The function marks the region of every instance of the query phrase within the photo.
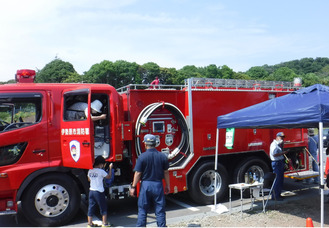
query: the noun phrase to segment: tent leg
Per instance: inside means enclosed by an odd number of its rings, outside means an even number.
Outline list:
[[[219,130],[217,127],[216,134],[216,144],[215,159],[215,165],[214,169],[216,173],[217,171],[218,155],[218,151],[219,135]],[[217,176],[215,173],[215,185],[214,200],[214,208],[216,211],[217,207],[217,199],[216,195],[217,191]]]
[[[323,122],[319,122],[319,144],[320,162],[320,168],[319,166],[320,174],[320,180],[321,198],[321,227],[325,226],[324,225],[324,177],[323,160],[324,162],[323,153]]]

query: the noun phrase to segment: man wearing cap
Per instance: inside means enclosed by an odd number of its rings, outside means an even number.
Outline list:
[[[67,117],[67,119],[70,120],[84,119],[87,117],[88,113],[88,104],[84,102],[78,102],[76,103],[75,103],[69,107],[67,113],[66,111]],[[101,101],[97,100],[94,100],[91,104],[91,118],[94,122],[95,121],[103,119],[106,119],[106,114],[102,114],[98,116],[92,115],[94,114],[101,113],[102,104]]]
[[[134,170],[135,172],[133,181],[131,187],[130,191],[130,195],[134,197],[135,196],[136,186],[141,179],[141,183],[140,190],[138,200],[138,217],[136,227],[146,227],[146,223],[147,213],[150,207],[151,203],[153,203],[155,209],[155,213],[158,227],[166,227],[165,200],[164,194],[168,194],[170,190],[169,187],[169,171],[168,173],[169,165],[168,159],[165,154],[161,153],[155,149],[156,141],[156,137],[150,134],[144,135],[144,143],[146,151],[139,156],[136,163]],[[165,188],[163,188],[162,179],[166,180],[165,181]]]
[[[271,143],[270,148],[270,157],[272,162],[271,163],[273,171],[276,175],[276,181],[273,188],[274,192],[274,197],[272,196],[275,200],[279,200],[280,201],[284,199],[281,197],[281,193],[283,185],[284,177],[284,160],[285,160],[284,156],[287,152],[283,151],[283,140],[285,136],[283,132],[280,132],[276,134],[276,139]]]
[[[314,130],[313,128],[309,128],[308,131],[309,138],[308,139],[308,148],[310,153],[313,158],[311,158],[312,162],[312,167],[313,171],[318,172],[319,172],[318,161],[318,149],[319,139],[318,135],[315,135]],[[313,178],[313,182],[314,184],[318,184],[319,182],[319,178],[318,176]],[[306,183],[311,183],[311,180],[312,178],[306,180]]]

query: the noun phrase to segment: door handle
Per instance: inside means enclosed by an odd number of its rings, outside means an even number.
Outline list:
[[[37,150],[33,150],[33,153],[37,155],[42,157],[46,151],[45,149],[39,149]]]
[[[47,151],[45,149],[42,149],[38,150],[33,150],[33,153],[45,153]]]
[[[82,145],[88,147],[90,144],[90,142],[82,142]]]

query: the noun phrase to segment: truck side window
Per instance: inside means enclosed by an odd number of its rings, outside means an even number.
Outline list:
[[[3,166],[16,163],[19,159],[25,150],[26,146],[27,146],[27,142],[22,142],[24,143],[19,143],[11,145],[3,146],[5,147],[0,147],[0,166]]]
[[[66,95],[64,98],[64,106],[65,104],[64,111],[64,120],[68,121],[72,121],[85,120],[87,116],[88,112],[87,113],[88,107],[88,98],[87,94],[82,94],[84,95]]]
[[[40,121],[42,116],[42,94],[5,94],[0,97],[0,133],[12,130],[29,126],[36,123]]]

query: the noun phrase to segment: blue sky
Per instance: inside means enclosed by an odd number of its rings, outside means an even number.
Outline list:
[[[140,64],[155,62],[161,67],[172,67],[179,69],[186,65],[205,66],[212,64],[219,66],[226,65],[236,71],[245,71],[253,66],[272,65],[282,62],[309,57],[329,57],[329,12],[329,1],[325,0],[308,1],[304,0],[278,0],[274,1],[254,0],[121,0],[31,0],[16,0],[6,1],[2,0],[1,4],[0,25],[0,81],[6,81],[13,78],[17,69],[40,69],[57,57],[72,64],[79,74],[89,70],[91,66],[104,60],[114,61],[123,60]]]

